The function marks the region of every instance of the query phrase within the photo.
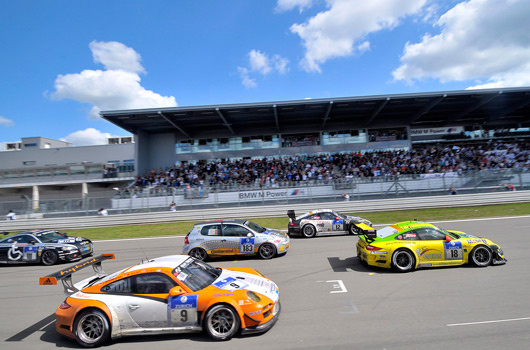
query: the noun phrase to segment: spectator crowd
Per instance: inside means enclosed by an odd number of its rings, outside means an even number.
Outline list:
[[[452,172],[458,174],[487,169],[521,168],[530,169],[530,143],[491,143],[486,144],[463,146],[433,146],[417,147],[411,150],[338,153],[313,155],[299,155],[280,157],[265,157],[261,159],[247,159],[235,160],[221,159],[211,162],[202,161],[195,164],[186,162],[164,169],[153,170],[137,177],[133,187],[137,189],[149,187],[180,187],[208,185],[212,187],[223,185],[235,185],[239,186],[252,185],[271,186],[285,182],[319,181],[326,182],[331,180],[403,175],[415,175]]]

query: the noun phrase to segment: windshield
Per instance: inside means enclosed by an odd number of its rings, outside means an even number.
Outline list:
[[[174,276],[175,276],[189,288],[195,292],[205,288],[212,284],[219,276],[221,272],[221,269],[216,268],[208,264],[190,257],[172,271]]]
[[[258,233],[262,233],[266,231],[267,229],[257,224],[250,221],[246,221],[245,224],[248,227],[254,231]]]
[[[59,240],[68,238],[67,235],[56,231],[52,231],[44,233],[35,235],[44,243],[47,243]]]

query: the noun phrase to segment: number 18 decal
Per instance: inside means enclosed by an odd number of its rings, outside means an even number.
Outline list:
[[[445,260],[463,260],[462,244],[461,242],[449,241],[451,242],[446,242],[444,243],[445,255]]]

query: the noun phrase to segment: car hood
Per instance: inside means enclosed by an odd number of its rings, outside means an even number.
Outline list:
[[[245,289],[265,296],[269,298],[274,302],[279,301],[279,291],[275,283],[268,279],[257,275],[258,272],[251,269],[247,269],[253,271],[257,274],[247,272],[239,271],[233,269],[229,270],[224,267],[221,274],[211,285],[221,290],[231,291]]]

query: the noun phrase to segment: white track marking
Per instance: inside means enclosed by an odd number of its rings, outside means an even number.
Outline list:
[[[530,320],[530,317],[527,317],[523,318],[508,319],[498,320],[484,321],[476,322],[464,323],[452,324],[445,325],[449,327],[454,326],[474,325],[481,324],[495,323],[506,322],[519,321],[526,320]]]
[[[335,283],[331,286],[335,289],[339,289],[337,290],[330,291],[330,293],[344,293],[348,292],[342,280],[330,280],[325,282],[330,283]]]

